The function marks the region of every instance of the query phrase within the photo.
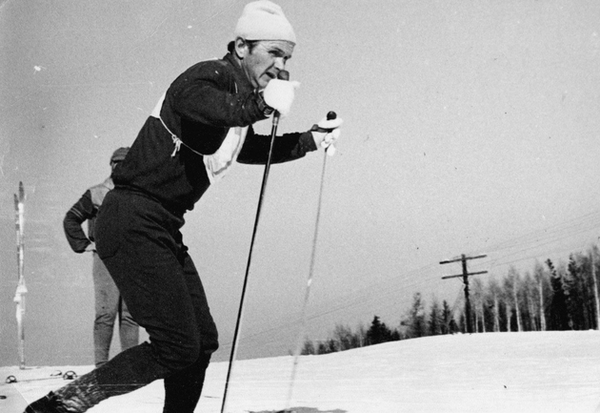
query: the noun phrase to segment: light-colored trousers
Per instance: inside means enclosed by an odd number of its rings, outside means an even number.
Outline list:
[[[105,266],[95,251],[93,254],[93,275],[95,299],[95,316],[93,332],[95,365],[99,366],[108,361],[109,357],[110,347],[113,336],[115,322],[118,315],[119,321],[119,335],[121,346],[121,350],[125,350],[138,344],[139,338],[139,326],[132,318],[123,299],[122,299],[118,289]]]

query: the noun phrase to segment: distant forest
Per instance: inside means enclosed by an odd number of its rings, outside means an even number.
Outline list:
[[[598,274],[600,270],[600,258],[598,249],[594,246],[588,254],[574,253],[569,256],[568,263],[561,263],[557,266],[549,259],[535,264],[533,270],[522,274],[512,266],[500,281],[492,279],[485,282],[478,276],[469,278],[469,292],[471,329],[467,328],[467,320],[464,302],[461,309],[454,309],[444,300],[441,304],[435,300],[428,306],[419,291],[414,294],[410,308],[395,326],[388,326],[375,314],[368,328],[361,324],[354,329],[344,325],[336,325],[328,339],[316,341],[305,338],[302,351],[303,355],[331,353],[391,341],[471,331],[475,333],[494,332],[598,329],[600,315],[598,293]]]

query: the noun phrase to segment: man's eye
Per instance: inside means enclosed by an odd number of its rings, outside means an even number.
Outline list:
[[[290,57],[285,55],[285,53],[277,52],[272,52],[270,53],[273,58],[283,58],[284,62],[288,62],[287,61]]]

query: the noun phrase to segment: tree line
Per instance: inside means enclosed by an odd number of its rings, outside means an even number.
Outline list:
[[[600,270],[599,250],[594,246],[586,253],[579,252],[570,254],[567,263],[561,262],[557,265],[549,259],[542,263],[537,261],[532,270],[520,273],[513,265],[500,280],[490,277],[486,282],[480,277],[470,278],[470,320],[473,333],[492,332],[511,332],[561,330],[586,330],[599,328],[600,306],[598,295],[598,274]],[[368,328],[361,324],[354,329],[346,325],[337,324],[327,339],[314,341],[305,338],[302,355],[329,353],[393,341],[429,336],[467,332],[467,317],[464,306],[452,309],[445,299],[441,304],[434,298],[429,306],[418,291],[413,295],[411,305],[395,326],[388,326],[375,314]]]

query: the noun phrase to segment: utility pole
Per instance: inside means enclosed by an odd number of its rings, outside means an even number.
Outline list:
[[[446,276],[441,278],[444,279],[463,277],[465,300],[465,312],[467,331],[469,333],[473,333],[472,319],[471,314],[471,307],[469,293],[469,276],[487,273],[487,271],[482,271],[469,273],[467,269],[467,260],[477,259],[486,257],[488,255],[480,255],[472,257],[468,257],[464,253],[458,258],[450,260],[441,261],[440,264],[447,264],[461,261],[462,265],[462,274]]]

